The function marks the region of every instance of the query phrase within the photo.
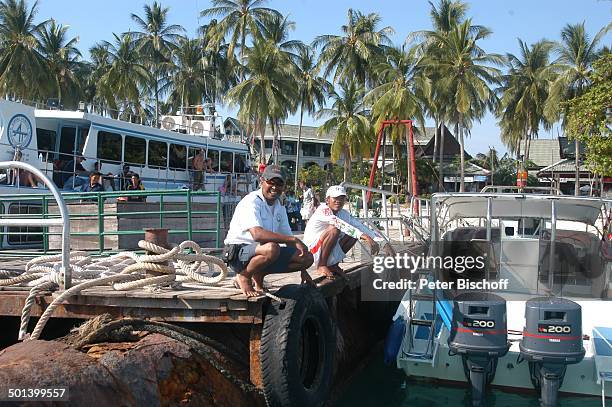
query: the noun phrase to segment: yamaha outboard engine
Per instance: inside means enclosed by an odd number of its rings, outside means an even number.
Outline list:
[[[580,305],[567,299],[548,297],[532,298],[527,302],[525,311],[526,325],[520,345],[521,357],[529,362],[532,383],[536,389],[541,391],[541,405],[547,407],[557,405],[558,391],[562,384],[567,365],[577,363],[583,359],[585,352],[583,347],[581,313]]]
[[[494,378],[498,358],[503,356],[510,350],[507,335],[506,301],[501,297],[490,293],[475,292],[461,293],[454,299],[453,318],[451,332],[448,340],[449,354],[457,354],[462,356],[465,375],[471,385],[473,405],[478,406],[485,405],[485,388]]]

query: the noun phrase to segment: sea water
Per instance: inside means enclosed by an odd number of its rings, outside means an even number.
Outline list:
[[[383,407],[435,407],[449,406],[468,407],[472,406],[470,394],[466,387],[442,384],[422,379],[415,379],[407,378],[402,370],[397,369],[393,366],[389,367],[383,364],[382,350],[376,352],[364,369],[351,380],[334,405],[336,407],[358,407],[362,406]],[[538,398],[534,392],[518,394],[494,389],[488,392],[487,399],[487,407],[541,407]],[[597,397],[584,397],[559,395],[559,407],[601,407],[601,399]]]

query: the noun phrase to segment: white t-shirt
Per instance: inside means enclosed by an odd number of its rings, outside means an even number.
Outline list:
[[[237,205],[233,216],[230,225],[224,244],[250,244],[255,242],[251,234],[248,229],[259,226],[266,230],[276,233],[292,236],[292,232],[288,220],[285,208],[276,200],[273,205],[268,205],[262,193],[261,188],[245,196]]]
[[[334,218],[336,217],[357,229],[361,232],[368,235],[374,239],[377,235],[356,219],[351,216],[349,212],[342,208],[335,216],[332,211],[326,204],[322,203],[315,211],[307,224],[304,233],[304,242],[308,247],[310,249],[316,245],[321,235],[330,224],[334,224]]]

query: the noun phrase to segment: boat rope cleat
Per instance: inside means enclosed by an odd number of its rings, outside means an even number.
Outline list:
[[[485,406],[485,389],[494,379],[498,358],[504,356],[508,351],[510,346],[507,337],[506,301],[500,296],[488,293],[476,292],[468,292],[457,295],[454,300],[452,325],[448,343],[450,355],[460,355],[463,361],[464,373],[471,386],[473,406]]]
[[[563,383],[567,365],[578,363],[583,359],[585,352],[583,345],[581,305],[567,299],[550,297],[538,297],[527,301],[525,311],[526,325],[520,345],[520,358],[529,362],[529,368],[533,386],[541,395],[541,406],[546,407],[557,406],[558,392]]]

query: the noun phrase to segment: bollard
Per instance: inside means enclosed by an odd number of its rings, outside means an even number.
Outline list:
[[[145,233],[144,238],[145,241],[165,248],[170,250],[171,248],[168,242],[168,229],[162,228],[149,228],[144,230]],[[160,275],[157,273],[147,272],[146,275],[149,277],[153,277]],[[170,262],[164,261],[166,262],[161,262],[158,264],[168,266]],[[149,251],[145,251],[147,255],[153,255],[158,254]]]

